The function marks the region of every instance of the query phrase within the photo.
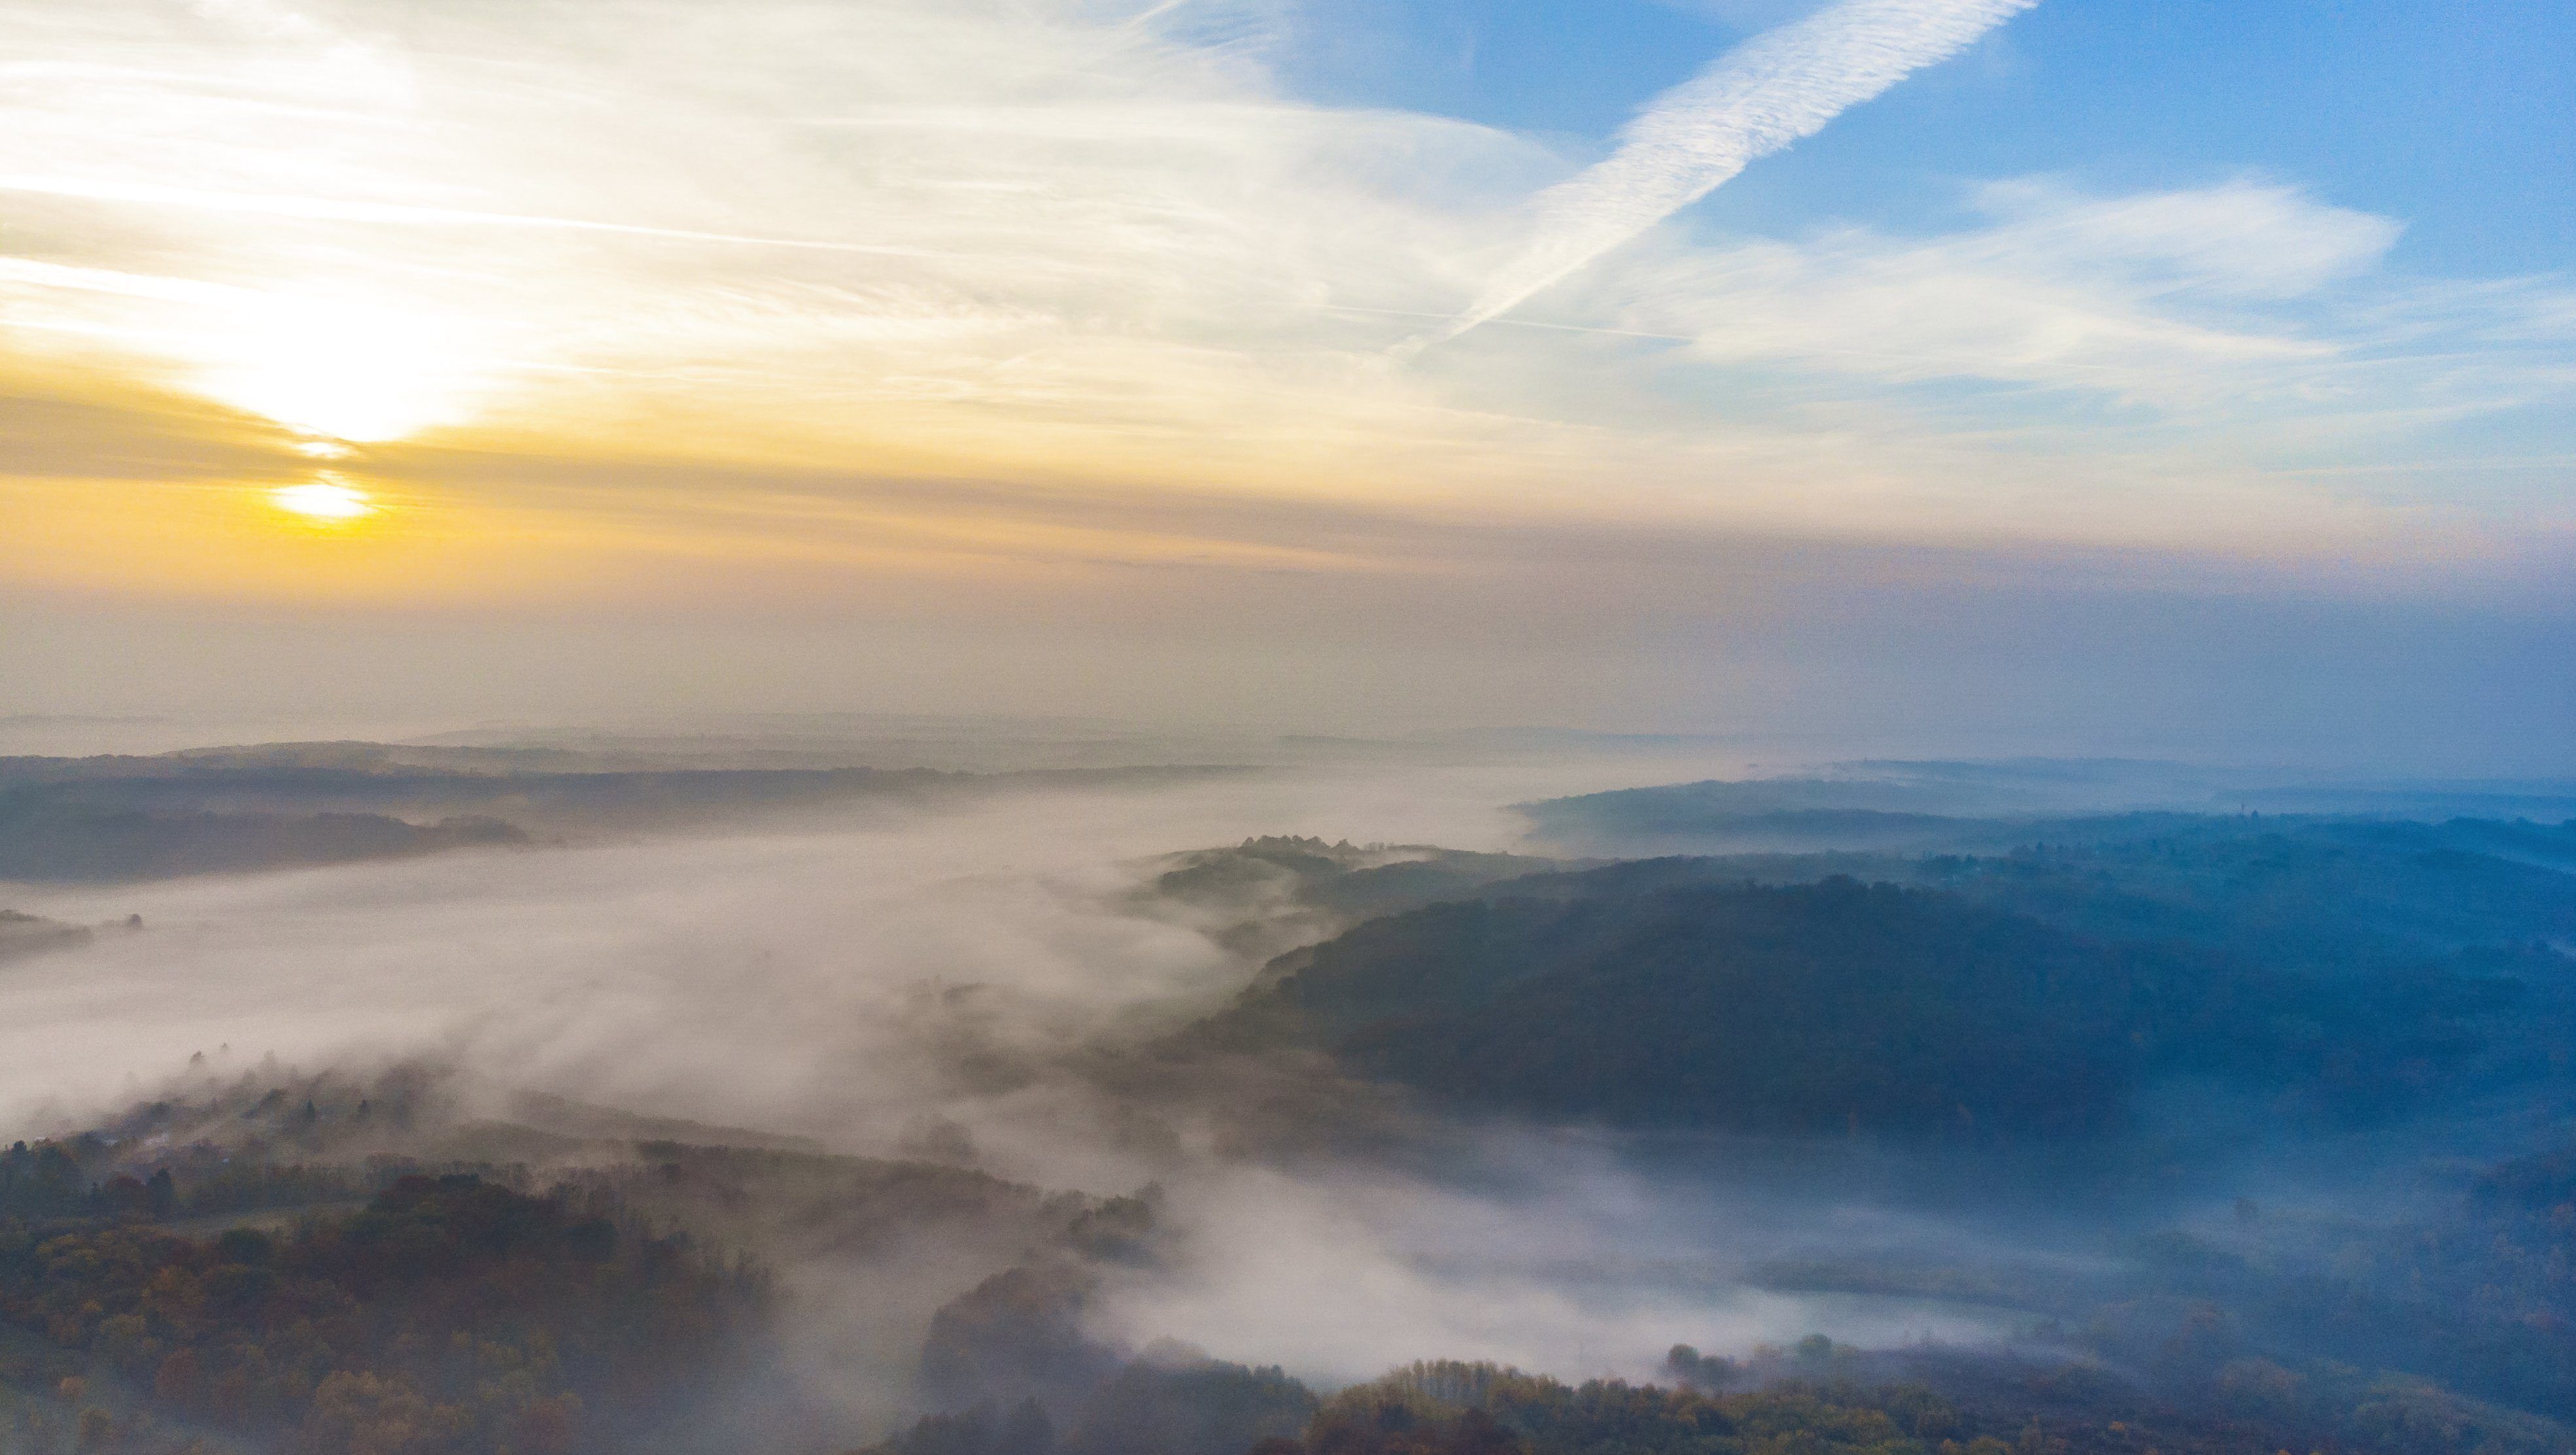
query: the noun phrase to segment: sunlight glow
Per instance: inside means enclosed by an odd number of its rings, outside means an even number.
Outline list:
[[[356,520],[376,513],[379,509],[365,493],[344,484],[324,481],[277,488],[270,493],[270,500],[277,508],[311,520],[341,522]]]
[[[472,369],[460,360],[451,329],[421,316],[350,298],[261,297],[243,312],[239,327],[216,342],[213,357],[198,373],[198,385],[206,394],[325,440],[370,442],[395,439],[458,414]]]

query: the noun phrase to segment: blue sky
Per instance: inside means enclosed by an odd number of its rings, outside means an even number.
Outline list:
[[[1937,220],[1956,203],[1961,181],[2056,172],[2108,189],[2191,186],[2248,172],[2303,184],[2328,201],[2402,219],[2408,227],[2393,262],[2444,274],[2524,273],[2576,265],[2576,20],[2560,0],[2481,0],[2468,4],[2311,0],[2046,0],[1955,61],[1922,73],[1787,153],[1764,160],[1698,209],[1702,226],[1770,232],[1844,217],[1902,227]],[[1686,78],[1747,33],[1812,6],[1648,0],[1320,0],[1300,14],[1286,71],[1293,84],[1321,98],[1421,109],[1598,145],[1651,95]]]

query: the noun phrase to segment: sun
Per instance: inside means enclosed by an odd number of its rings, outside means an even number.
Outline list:
[[[376,513],[380,508],[363,492],[344,484],[325,481],[280,487],[270,492],[270,502],[281,510],[312,521],[345,522],[357,520]]]
[[[243,309],[199,374],[198,388],[219,400],[266,416],[310,436],[334,441],[379,442],[400,438],[459,413],[474,368],[463,356],[453,324],[353,297],[301,298],[263,294]]]

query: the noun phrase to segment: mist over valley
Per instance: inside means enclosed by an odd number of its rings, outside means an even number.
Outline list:
[[[650,769],[561,749],[312,747],[8,765],[33,797],[205,832],[249,857],[96,860],[93,840],[28,829],[66,857],[14,891],[0,975],[0,1096],[22,1141],[0,1170],[13,1439],[65,1437],[76,1415],[139,1447],[455,1448],[1108,1451],[1243,1455],[1265,1438],[1332,1448],[1719,1449],[1772,1429],[1841,1449],[2041,1436],[2088,1448],[2248,1448],[2561,1450],[2574,1412],[2563,1191],[2576,1130],[2576,827],[2478,809],[2569,802],[2565,785],[2388,784],[2127,763],[1858,763],[1645,787],[1714,745],[1300,747],[1241,763],[960,771],[707,765],[740,749],[711,741]],[[399,852],[310,836],[279,864],[274,825],[471,809],[490,830]],[[497,1343],[514,1376],[432,1355],[450,1331]]]

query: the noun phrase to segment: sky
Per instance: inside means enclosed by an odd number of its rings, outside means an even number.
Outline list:
[[[1979,0],[0,0],[0,713],[546,720],[654,709],[1068,712],[1355,731],[1514,724],[1799,736],[1929,751],[2117,751],[2496,772],[2576,770],[2576,19],[2560,4]]]

